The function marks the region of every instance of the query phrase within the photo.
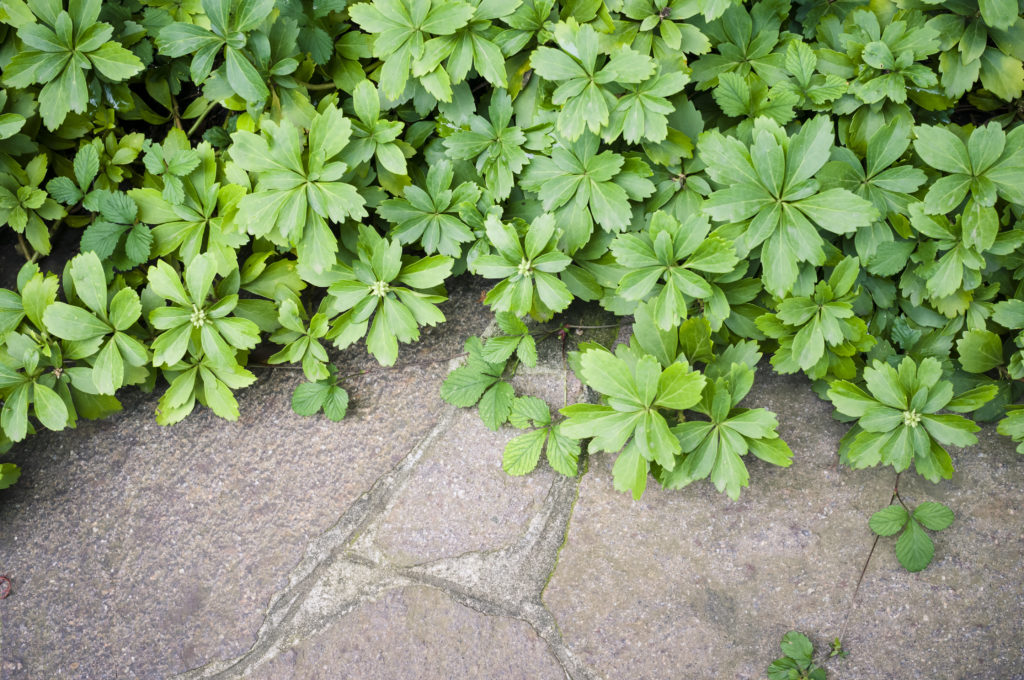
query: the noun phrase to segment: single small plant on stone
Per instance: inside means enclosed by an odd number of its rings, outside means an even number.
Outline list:
[[[789,631],[782,638],[780,645],[783,656],[773,661],[767,668],[767,676],[769,680],[826,680],[827,674],[825,669],[814,664],[813,660],[814,652],[813,645],[805,635],[797,631]],[[834,651],[838,642],[838,637],[832,646]]]

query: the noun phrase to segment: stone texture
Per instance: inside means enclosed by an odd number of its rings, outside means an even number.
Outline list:
[[[3,603],[4,660],[20,660],[26,672],[9,674],[9,679],[51,677],[157,677],[247,650],[272,592],[281,587],[306,542],[324,529],[378,477],[399,461],[435,421],[440,401],[410,396],[425,372],[395,373],[340,425],[322,418],[305,420],[289,412],[290,393],[298,377],[282,370],[243,397],[241,421],[230,425],[200,413],[170,431],[149,422],[153,405],[103,423],[82,425],[79,432],[37,437],[14,458],[25,466],[24,482],[0,510],[2,568],[13,577],[17,596]],[[426,374],[435,386],[444,372],[435,367]],[[386,408],[388,420],[375,416]]]
[[[835,446],[845,427],[831,420],[829,406],[817,400],[805,380],[766,375],[763,367],[748,406],[767,406],[779,414],[780,432],[795,452],[793,466],[783,470],[746,457],[752,486],[734,503],[705,482],[671,493],[651,485],[640,503],[612,489],[610,455],[595,455],[583,480],[569,535],[543,600],[556,617],[566,643],[595,678],[759,678],[776,652],[780,635],[793,628],[838,635],[872,540],[866,524],[871,512],[890,500],[893,475],[881,470],[852,472],[835,466]]]
[[[375,601],[362,604],[321,632],[285,650],[274,659],[249,675],[254,680],[448,680],[454,678],[500,678],[530,680],[561,680],[565,674],[542,640],[523,621],[486,615],[456,603],[439,590],[421,585],[390,591]]]
[[[33,436],[4,457],[23,466],[21,482],[0,496],[0,572],[11,575],[15,594],[0,604],[2,680],[57,678],[164,677],[216,659],[240,655],[251,646],[271,595],[283,586],[309,540],[327,529],[375,480],[396,465],[433,426],[442,408],[438,387],[468,333],[480,333],[491,319],[479,302],[479,285],[463,286],[446,309],[452,320],[444,334],[428,328],[422,345],[406,348],[399,359],[409,367],[382,371],[360,348],[347,351],[337,362],[352,395],[349,415],[342,423],[296,416],[290,409],[291,390],[302,380],[301,371],[255,368],[262,380],[239,394],[241,417],[237,423],[224,422],[201,408],[176,427],[162,428],[152,421],[156,399],[128,393],[126,411],[105,421],[80,423],[78,430]]]
[[[474,410],[462,410],[456,416],[450,429],[438,437],[419,463],[416,474],[384,513],[374,533],[373,547],[380,550],[386,560],[395,566],[410,566],[474,551],[491,551],[514,543],[524,532],[531,517],[539,512],[555,473],[548,469],[540,469],[534,474],[522,477],[511,477],[502,470],[502,454],[505,443],[518,432],[508,426],[495,433],[485,427]]]

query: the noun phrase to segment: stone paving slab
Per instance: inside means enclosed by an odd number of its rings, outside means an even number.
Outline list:
[[[495,433],[486,428],[475,412],[467,409],[458,412],[445,432],[440,434],[418,464],[415,476],[395,497],[372,528],[372,539],[355,545],[396,566],[411,566],[467,553],[492,551],[514,544],[525,532],[530,518],[539,512],[556,473],[545,468],[525,477],[510,477],[501,469],[501,450],[517,431],[507,427]]]
[[[464,336],[484,331],[490,320],[477,300],[478,285],[454,300],[447,310],[452,319],[444,334],[428,328],[421,345],[406,348],[406,369],[382,371],[364,354],[349,351],[338,364],[353,392],[349,416],[342,422],[296,416],[290,409],[291,390],[302,381],[301,371],[253,368],[260,382],[239,394],[241,417],[237,423],[225,422],[201,408],[177,426],[163,429],[152,420],[157,399],[134,393],[126,411],[104,421],[81,421],[77,430],[35,435],[4,457],[23,466],[20,483],[0,495],[0,573],[10,574],[16,593],[0,604],[0,676],[4,678],[64,678],[163,677],[249,650],[271,595],[287,583],[288,576],[308,542],[329,528],[377,479],[396,466],[435,424],[444,406],[437,389],[449,369],[446,358],[461,353]]]
[[[2,603],[5,670],[23,666],[31,672],[9,677],[162,677],[218,658],[241,654],[251,645],[269,595],[286,584],[287,574],[308,541],[323,531],[379,477],[395,466],[430,428],[442,406],[411,389],[423,378],[422,370],[402,376],[391,376],[365,410],[337,425],[323,419],[307,420],[290,413],[289,398],[298,376],[277,372],[243,399],[241,421],[230,425],[201,413],[169,431],[149,422],[153,406],[71,432],[30,441],[33,450],[19,452],[25,486],[16,488],[0,509],[2,569],[15,581],[16,594]],[[432,378],[439,381],[445,369],[433,368]],[[387,422],[375,415],[385,409],[392,414]]]
[[[260,382],[240,395],[242,419],[233,425],[200,412],[169,430],[151,422],[155,398],[132,396],[125,414],[69,432],[39,435],[7,456],[24,467],[22,483],[0,494],[0,573],[11,574],[15,592],[0,604],[0,680],[143,678],[396,678],[655,678],[762,678],[784,631],[800,628],[820,645],[840,634],[851,657],[828,663],[832,679],[1024,678],[1024,579],[1019,568],[1024,541],[1024,460],[987,427],[980,446],[955,454],[957,478],[937,486],[906,476],[900,493],[909,500],[942,499],[958,512],[958,523],[937,537],[937,561],[924,573],[910,576],[896,564],[890,538],[875,543],[866,519],[891,498],[895,476],[887,470],[851,471],[836,465],[836,446],[845,429],[800,378],[774,376],[762,366],[748,404],[775,410],[797,460],[785,471],[751,460],[751,487],[734,503],[705,483],[668,493],[652,485],[640,503],[612,490],[609,454],[583,458],[577,479],[562,478],[542,463],[531,476],[510,479],[501,471],[501,450],[515,430],[488,431],[473,414],[441,403],[437,390],[467,336],[493,329],[479,282],[462,280],[445,309],[450,323],[425,331],[422,344],[402,348],[398,369],[382,371],[356,350],[338,358],[352,397],[350,416],[342,423],[296,417],[288,407],[297,372],[262,369]],[[558,406],[586,395],[561,360],[580,338],[610,342],[629,333],[613,326],[542,343],[541,365],[518,376],[515,385]],[[605,319],[585,307],[570,321],[604,326]]]
[[[254,680],[281,680],[285,679],[326,680],[349,678],[364,680],[391,680],[395,678],[421,678],[425,680],[498,677],[521,680],[563,680],[566,674],[543,642],[525,622],[509,618],[488,616],[455,602],[438,589],[422,586],[411,586],[388,591],[378,600],[361,605],[322,631],[288,648],[250,676]]]

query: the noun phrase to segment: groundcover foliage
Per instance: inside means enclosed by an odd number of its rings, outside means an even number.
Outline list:
[[[1024,442],[1020,379],[1024,379],[1024,23],[1017,0],[798,0],[375,0],[371,2],[235,0],[0,0],[0,235],[28,261],[0,297],[0,451],[42,429],[58,430],[117,411],[126,387],[161,393],[156,420],[171,425],[201,406],[229,420],[239,417],[235,393],[254,381],[248,354],[262,344],[271,347],[269,364],[299,364],[307,380],[293,395],[296,412],[343,418],[349,398],[327,351],[360,343],[383,365],[393,365],[423,327],[441,324],[450,277],[469,271],[494,282],[483,301],[496,314],[496,334],[467,341],[467,361],[446,380],[441,395],[456,406],[477,406],[487,426],[523,428],[504,453],[509,474],[527,474],[544,455],[555,471],[575,475],[583,450],[611,452],[616,487],[639,497],[651,479],[671,489],[706,479],[734,499],[748,483],[751,460],[786,467],[793,458],[769,410],[741,406],[763,355],[779,373],[804,373],[852,426],[838,453],[849,466],[911,468],[935,483],[954,474],[948,448],[975,444],[976,420],[999,421],[999,432]],[[634,319],[632,338],[613,349],[585,343],[567,359],[597,403],[550,405],[512,389],[510,376],[537,361],[536,334],[578,299]],[[871,527],[886,535],[905,528],[901,560],[914,570],[928,563],[922,526],[941,529],[922,504],[911,514],[900,505]],[[17,466],[1,464],[0,489],[17,481]]]

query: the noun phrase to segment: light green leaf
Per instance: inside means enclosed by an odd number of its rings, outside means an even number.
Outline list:
[[[902,505],[891,505],[871,515],[869,525],[872,531],[881,536],[890,536],[895,534],[901,530],[906,524],[909,518],[907,511]]]
[[[617,458],[613,466],[613,484],[615,489],[619,491],[627,491],[631,492],[633,499],[637,501],[641,498],[646,487],[649,465],[648,461],[641,456],[639,450],[636,446],[628,446]]]
[[[513,387],[505,382],[497,382],[483,393],[479,403],[480,418],[489,429],[496,430],[503,424],[508,421],[515,395]]]
[[[547,434],[547,429],[538,429],[516,436],[506,444],[503,455],[502,466],[506,473],[515,476],[525,475],[535,468],[539,460]]]
[[[53,335],[68,340],[88,340],[101,337],[111,332],[111,328],[84,309],[61,302],[56,302],[47,307],[43,315],[43,320],[47,328]]]
[[[929,502],[923,502],[916,507],[912,516],[926,528],[935,531],[944,530],[952,524],[955,518],[954,513],[946,506],[940,503],[928,501]]]
[[[41,424],[48,429],[56,431],[64,429],[68,421],[68,412],[67,407],[59,395],[52,389],[36,381],[33,392],[34,411]]]
[[[934,555],[934,546],[932,540],[915,520],[911,519],[908,523],[907,528],[896,542],[896,555],[900,563],[910,572],[917,572],[926,568],[932,560]]]
[[[249,61],[235,48],[227,46],[224,51],[227,78],[233,90],[244,99],[249,102],[261,102],[269,96],[269,90],[259,74]]]
[[[990,331],[982,329],[967,330],[957,342],[957,348],[960,364],[963,370],[972,373],[984,373],[1003,363],[1003,356],[1002,343],[998,335]]]

